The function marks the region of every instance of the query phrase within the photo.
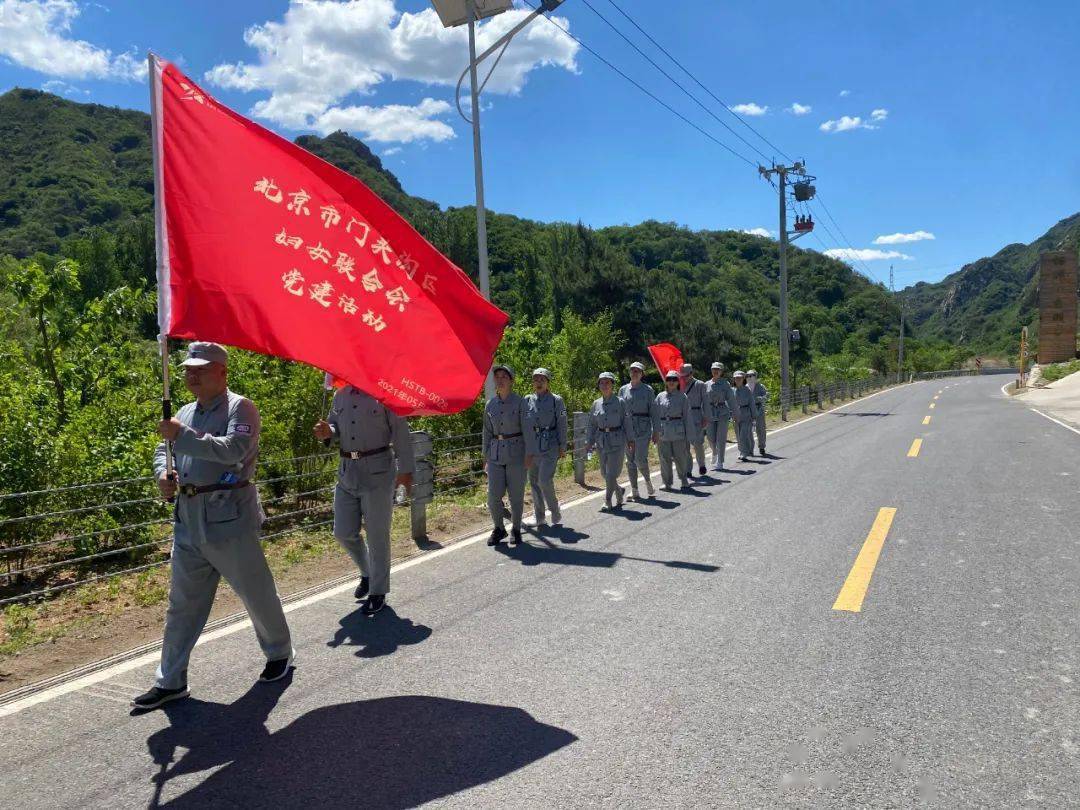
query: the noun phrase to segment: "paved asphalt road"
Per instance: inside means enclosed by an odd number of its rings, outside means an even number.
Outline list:
[[[514,551],[469,544],[395,572],[391,611],[365,621],[344,591],[303,604],[289,613],[300,656],[294,677],[285,685],[252,685],[261,663],[250,628],[216,637],[195,650],[191,699],[131,718],[124,701],[152,679],[148,663],[0,718],[0,807],[412,807],[426,802],[452,807],[1080,807],[1080,498],[1080,437],[1000,394],[1001,376],[917,383],[879,394],[773,435],[770,464],[745,464],[686,493],[667,494],[617,515],[599,514],[597,498],[566,510],[567,530]],[[862,598],[861,611],[833,609],[843,586],[848,607]]]

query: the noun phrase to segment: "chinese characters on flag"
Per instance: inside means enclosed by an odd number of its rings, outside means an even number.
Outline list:
[[[210,340],[310,364],[365,391],[401,415],[453,413],[471,405],[481,387],[509,317],[481,297],[471,281],[363,183],[215,101],[168,62],[151,57],[159,234],[159,315],[163,333],[178,338]]]

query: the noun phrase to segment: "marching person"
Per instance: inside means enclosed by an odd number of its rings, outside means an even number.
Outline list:
[[[689,489],[689,476],[691,465],[689,443],[687,439],[688,425],[692,417],[689,400],[680,389],[680,373],[672,368],[665,376],[665,390],[656,396],[657,422],[659,429],[658,447],[662,480],[666,491],[671,491],[673,486],[672,463],[679,477],[683,489]]]
[[[605,481],[605,510],[611,510],[613,497],[617,508],[622,508],[625,492],[625,488],[618,484],[618,478],[622,470],[624,452],[633,453],[633,440],[627,438],[630,425],[629,412],[625,401],[615,394],[616,376],[610,372],[604,372],[598,375],[597,386],[602,395],[593,402],[587,425],[586,440],[587,452],[599,447],[601,471]]]
[[[710,407],[704,383],[693,376],[692,364],[684,362],[679,373],[681,390],[688,399],[691,415],[686,427],[686,437],[696,456],[699,477],[707,473],[705,451],[705,433],[710,417]]]
[[[725,365],[720,362],[714,362],[711,367],[712,380],[706,383],[706,390],[710,407],[710,420],[708,428],[708,438],[711,446],[713,459],[713,470],[722,471],[725,457],[729,423],[735,408],[735,396],[731,385],[725,376]]]
[[[497,394],[487,402],[484,413],[482,437],[482,453],[484,460],[484,469],[488,478],[488,507],[494,528],[487,542],[489,546],[497,546],[507,535],[504,525],[503,495],[509,496],[512,525],[511,545],[519,545],[522,540],[521,531],[527,461],[524,434],[524,403],[521,397],[512,391],[514,372],[510,366],[502,364],[492,367]]]
[[[546,516],[549,511],[552,525],[559,525],[562,521],[554,480],[558,461],[565,456],[567,441],[567,413],[563,399],[550,391],[550,371],[545,368],[537,368],[533,373],[534,393],[524,397],[524,415],[523,420],[526,448],[526,463],[534,507],[533,525],[539,528],[546,525]]]
[[[626,460],[631,489],[631,500],[640,501],[638,475],[640,470],[648,497],[655,494],[649,467],[649,441],[657,442],[659,438],[655,393],[651,386],[643,382],[645,367],[641,362],[633,362],[630,367],[631,382],[622,386],[618,396],[624,401],[629,418],[626,436]]]
[[[390,589],[391,526],[395,489],[399,486],[411,487],[414,464],[414,450],[408,423],[365,392],[350,384],[335,391],[327,419],[318,421],[312,431],[320,441],[338,446],[340,459],[334,497],[334,536],[356,564],[361,576],[353,597],[365,600],[361,612],[370,618],[383,608]],[[366,528],[366,540],[360,531]]]
[[[170,590],[160,662],[154,687],[131,702],[137,710],[148,710],[188,695],[188,665],[190,654],[206,623],[220,578],[224,577],[244,603],[267,662],[258,680],[266,683],[286,677],[295,654],[279,596],[258,538],[264,516],[253,480],[257,458],[261,422],[255,404],[228,389],[227,354],[222,345],[193,341],[183,362],[185,385],[197,400],[182,407],[175,418],[160,421],[158,431],[164,440],[157,448],[153,462],[159,489],[166,501],[175,498]],[[167,471],[166,442],[174,443],[175,471]]]
[[[765,386],[759,381],[757,372],[751,369],[747,373],[746,383],[754,398],[754,422],[756,430],[758,447],[758,454],[763,456],[767,453],[765,449],[766,439],[766,405],[768,398],[768,392]]]
[[[746,384],[746,374],[740,370],[736,370],[733,375],[735,403],[734,417],[736,432],[736,437],[741,461],[746,461],[749,455],[753,455],[754,443],[753,437],[754,419],[754,402],[753,395]]]

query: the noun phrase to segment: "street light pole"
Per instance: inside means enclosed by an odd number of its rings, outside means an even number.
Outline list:
[[[466,0],[469,15],[468,30],[470,63],[469,68],[471,87],[472,121],[476,207],[479,278],[480,290],[485,299],[490,300],[490,283],[488,259],[488,252],[481,141],[479,91],[477,76],[475,28],[477,18],[475,0]],[[485,402],[495,396],[494,378],[489,369],[485,382]]]

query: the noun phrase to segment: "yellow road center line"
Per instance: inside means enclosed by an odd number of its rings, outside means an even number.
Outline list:
[[[939,399],[939,396],[937,395],[936,394],[933,398],[935,401]]]
[[[917,457],[921,449],[923,439],[917,437],[913,442],[907,454],[907,457],[912,458]]]
[[[929,406],[930,409],[934,409],[936,406],[936,404],[932,402]]]
[[[924,425],[929,425],[931,421],[931,417],[932,416],[928,415],[923,418],[922,423]]]
[[[893,507],[883,507],[879,511],[872,527],[845,581],[833,606],[834,610],[859,612],[884,543],[897,509]]]

